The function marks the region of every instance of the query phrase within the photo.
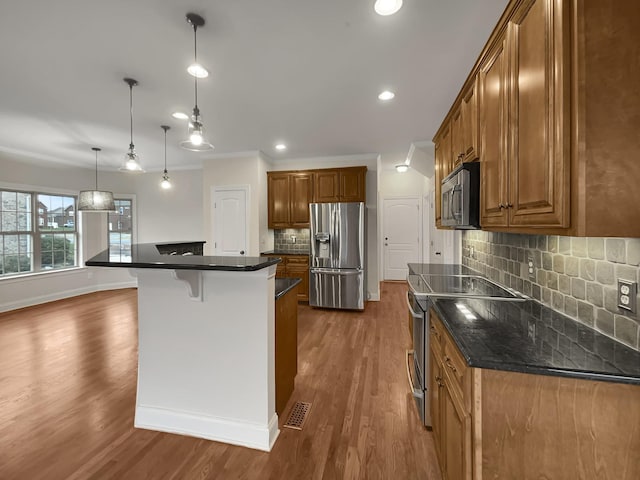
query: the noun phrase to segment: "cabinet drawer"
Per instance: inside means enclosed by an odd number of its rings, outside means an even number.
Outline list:
[[[464,382],[465,376],[468,368],[466,362],[459,351],[457,347],[451,338],[448,335],[445,340],[443,354],[443,367],[452,381],[461,398],[465,398],[464,391],[465,393]]]
[[[430,328],[429,326],[430,334],[430,339],[432,342],[435,340],[435,346],[440,352],[444,346],[445,332],[445,328],[441,321],[433,309],[430,309]]]
[[[286,262],[289,267],[289,265],[294,266],[292,265],[308,266],[309,264],[309,257],[307,256],[288,256],[290,257],[286,257]]]

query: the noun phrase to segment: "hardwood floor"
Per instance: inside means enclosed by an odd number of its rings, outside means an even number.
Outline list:
[[[0,315],[0,479],[433,479],[440,479],[431,433],[421,427],[406,380],[404,353],[410,342],[405,301],[406,283],[383,283],[381,302],[370,302],[364,313],[313,309],[299,306],[299,369],[295,390],[280,422],[282,426],[294,401],[313,402],[303,431],[284,428],[270,453],[199,439],[133,428],[137,367],[136,290],[130,289],[95,293]]]

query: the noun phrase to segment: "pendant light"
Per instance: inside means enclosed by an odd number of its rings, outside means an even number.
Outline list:
[[[193,74],[194,78],[194,96],[195,102],[192,115],[189,124],[189,139],[179,143],[183,148],[194,151],[206,151],[214,148],[211,144],[204,139],[204,128],[198,105],[198,81],[199,75]],[[203,17],[194,13],[188,13],[186,16],[187,22],[193,26],[194,36],[194,65],[199,65],[197,61],[197,29],[206,23]]]
[[[115,211],[115,206],[113,193],[108,191],[102,191],[98,190],[98,152],[102,150],[97,147],[92,147],[92,149],[95,153],[95,190],[86,190],[79,193],[77,211],[94,212],[106,212]]]
[[[128,152],[125,155],[123,163],[119,170],[122,171],[134,173],[143,173],[144,171],[139,162],[139,157],[135,150],[135,147],[133,141],[133,112],[132,91],[134,86],[138,85],[138,83],[135,79],[129,78],[123,78],[124,82],[129,85],[130,95],[130,143]]]
[[[164,171],[162,176],[162,180],[160,186],[164,189],[170,189],[172,186],[167,170],[167,132],[171,127],[163,124],[161,127],[164,131]]]

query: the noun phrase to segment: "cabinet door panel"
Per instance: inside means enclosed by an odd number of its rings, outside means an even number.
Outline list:
[[[287,276],[293,278],[299,278],[303,281],[298,285],[298,301],[309,301],[309,268],[303,264],[296,265],[291,263],[290,258],[287,268]]]
[[[443,422],[444,450],[445,478],[449,480],[464,480],[471,479],[471,465],[470,456],[471,452],[470,433],[470,416],[464,410],[458,398],[452,394],[445,379],[445,386],[442,390],[444,396],[442,418]]]
[[[339,197],[341,202],[365,202],[365,180],[366,170],[361,168],[347,169],[341,169],[339,173],[340,189],[340,193]]]
[[[460,104],[457,110],[453,113],[451,121],[451,157],[452,161],[451,170],[455,169],[459,165],[461,164],[465,155],[464,152],[464,134],[463,129],[462,108]]]
[[[564,16],[558,6],[554,12],[553,0],[527,0],[515,13],[509,27],[509,40],[511,71],[510,117],[513,143],[510,154],[510,225],[568,227],[568,184],[569,166],[568,139],[569,129],[564,127],[569,115],[563,79],[566,70],[563,50],[562,23]],[[554,21],[559,23],[556,29]]]
[[[313,174],[303,173],[297,173],[290,176],[290,223],[292,228],[300,228],[309,227],[309,203],[313,203]]]
[[[290,224],[290,201],[289,178],[289,174],[285,173],[268,173],[268,224],[269,228],[288,228]]]
[[[319,171],[315,173],[315,181],[314,196],[315,202],[339,202],[339,175],[337,170],[328,170],[326,171]]]
[[[433,436],[435,445],[436,455],[442,471],[444,468],[442,440],[441,409],[441,402],[443,398],[441,394],[442,388],[442,368],[439,360],[440,356],[433,348],[430,348],[429,368],[430,366],[429,386],[430,412],[431,416]]]
[[[479,157],[478,138],[478,126],[477,85],[477,79],[476,77],[463,95],[461,108],[462,124],[462,151],[464,154],[464,161],[474,161]]]
[[[482,227],[499,226],[507,226],[508,222],[507,209],[503,207],[507,202],[507,182],[508,168],[506,160],[507,142],[506,107],[506,62],[505,49],[506,43],[504,37],[496,41],[496,47],[481,67],[479,80],[480,86],[480,124],[482,157],[481,162],[481,223]]]

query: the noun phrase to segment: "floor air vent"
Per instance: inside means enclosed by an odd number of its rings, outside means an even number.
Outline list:
[[[293,407],[290,413],[289,417],[287,421],[283,426],[289,428],[298,430],[302,430],[304,424],[306,420],[312,404],[304,402],[296,402]]]

